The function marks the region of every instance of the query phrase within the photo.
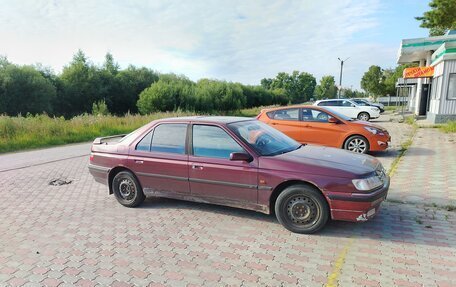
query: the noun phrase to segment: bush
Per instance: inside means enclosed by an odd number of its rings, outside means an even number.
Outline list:
[[[100,100],[102,101],[95,102],[93,103],[92,108],[92,115],[100,116],[103,115],[109,115],[109,111],[107,106],[105,100]]]

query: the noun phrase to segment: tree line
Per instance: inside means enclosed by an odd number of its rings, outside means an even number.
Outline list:
[[[308,102],[310,100],[336,97],[337,89],[333,76],[323,76],[318,85],[315,77],[310,73],[295,71],[291,73],[280,72],[275,78],[264,78],[259,85],[249,85],[213,79],[201,79],[195,82],[183,75],[162,74],[145,67],[136,67],[131,65],[124,69],[120,68],[110,53],[106,54],[103,64],[95,66],[82,51],[78,51],[69,64],[64,67],[61,73],[55,74],[52,70],[41,65],[19,65],[9,62],[7,58],[0,56],[0,113],[13,116],[18,115],[46,113],[50,115],[69,117],[85,113],[111,113],[117,115],[122,115],[129,112],[146,114],[151,112],[180,110],[202,112],[231,111],[265,105],[282,105]],[[345,90],[346,95],[361,96],[349,90]]]
[[[402,77],[403,71],[405,68],[417,66],[417,63],[410,64],[405,64],[399,65],[394,68],[388,68],[384,69],[379,66],[373,65],[369,67],[368,71],[365,72],[361,80],[361,88],[367,92],[369,96],[376,98],[380,96],[392,96],[396,95],[396,83],[398,79]]]

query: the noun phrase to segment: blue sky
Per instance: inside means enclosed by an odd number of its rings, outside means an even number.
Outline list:
[[[338,82],[340,65],[337,59],[351,57],[344,66],[343,86],[357,88],[363,73],[373,64],[386,68],[395,66],[396,57],[401,38],[427,37],[428,31],[419,27],[419,22],[414,19],[428,9],[428,0],[388,0],[250,1],[200,1],[110,1],[106,0],[78,1],[57,0],[53,1],[11,0],[0,0],[0,55],[7,56],[10,61],[20,64],[41,63],[52,68],[57,73],[71,61],[72,55],[81,48],[94,63],[102,63],[106,52],[110,52],[122,67],[132,64],[151,68],[161,72],[172,72],[186,75],[194,80],[202,78],[214,78],[250,84],[258,84],[262,78],[275,76],[278,72],[305,71],[313,74],[318,79],[324,75],[333,75]]]

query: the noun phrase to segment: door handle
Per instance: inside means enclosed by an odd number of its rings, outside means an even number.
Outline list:
[[[203,166],[197,165],[192,165],[192,169],[197,170],[203,170]]]
[[[277,123],[270,123],[273,125],[277,125]]]
[[[145,162],[141,160],[135,160],[135,163],[139,164],[143,164]]]

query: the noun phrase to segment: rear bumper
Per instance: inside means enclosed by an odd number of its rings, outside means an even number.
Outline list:
[[[354,221],[352,222],[366,221],[374,217],[379,211],[381,203],[386,199],[389,187],[389,179],[388,179],[382,188],[370,193],[353,193],[349,194],[343,193],[332,193],[327,195],[330,200],[331,210],[331,215],[333,220]]]
[[[90,173],[94,178],[97,182],[107,185],[108,183],[108,175],[110,170],[111,169],[106,167],[90,164],[89,163],[88,168]]]

